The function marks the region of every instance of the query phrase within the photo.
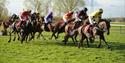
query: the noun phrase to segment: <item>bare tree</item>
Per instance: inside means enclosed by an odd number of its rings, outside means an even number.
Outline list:
[[[71,10],[75,10],[81,7],[84,7],[85,3],[84,0],[53,0],[54,4],[54,7],[53,8],[60,13],[63,12],[63,13],[68,11]]]
[[[8,10],[5,5],[6,4],[6,0],[0,0],[0,19],[4,20],[4,18],[5,20],[8,15]]]
[[[84,7],[85,3],[84,4],[84,0],[25,0],[24,2],[26,7],[34,10],[35,11],[39,12],[44,15],[46,15],[47,14],[49,9],[53,9],[54,13],[55,11],[57,15],[61,15],[61,13],[64,13],[70,10],[74,10],[80,7]]]
[[[31,9],[37,12],[41,12],[41,7],[40,9],[41,4],[41,0],[25,0],[24,3],[27,9]]]
[[[51,0],[25,0],[24,3],[26,7],[26,8],[31,9],[35,11],[45,15],[47,12],[48,14],[48,10],[50,6],[49,2],[50,4]]]

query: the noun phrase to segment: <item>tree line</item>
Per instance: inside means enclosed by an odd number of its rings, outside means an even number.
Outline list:
[[[53,13],[57,15],[55,16],[60,16],[64,13],[70,10],[74,10],[72,11],[76,10],[81,7],[84,7],[85,4],[84,0],[24,0],[24,3],[23,1],[25,9],[30,9],[34,11],[38,12],[42,15],[46,15],[50,9],[54,10],[52,11],[57,13]],[[0,20],[1,20],[5,19],[8,15],[8,10],[6,6],[8,4],[10,4],[6,1],[8,0],[0,0]]]

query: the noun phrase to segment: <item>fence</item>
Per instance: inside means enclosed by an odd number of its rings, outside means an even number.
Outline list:
[[[125,34],[125,25],[115,24],[111,24],[111,28],[112,32],[119,32],[121,34]]]

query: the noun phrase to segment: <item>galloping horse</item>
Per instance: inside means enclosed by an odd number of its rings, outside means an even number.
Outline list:
[[[41,35],[42,36],[44,40],[45,40],[44,36],[42,35],[43,29],[41,28],[42,24],[43,26],[44,16],[41,16],[39,19],[39,15],[38,17],[36,13],[36,17],[32,20],[35,20],[33,24],[33,28],[32,33],[33,31],[33,36],[30,40],[33,38],[34,38],[36,32],[38,32],[39,33],[37,37],[38,39],[40,36]],[[32,16],[33,16],[33,15],[32,14]],[[32,18],[32,17],[31,16],[31,18]]]
[[[90,39],[90,42],[93,37],[94,39],[96,35],[98,35],[100,39],[100,42],[98,46],[99,48],[101,45],[101,40],[103,40],[109,49],[110,47],[107,43],[104,36],[104,32],[107,32],[107,35],[111,34],[110,33],[110,20],[106,19],[102,19],[98,24],[96,28],[96,26],[92,27],[88,27],[91,25],[89,24],[85,25],[87,26],[84,25],[79,28],[78,31],[80,35],[80,42],[78,44],[79,49],[83,44],[83,40],[86,39],[87,40],[87,44],[89,48],[89,44],[88,39]]]
[[[4,21],[3,24],[4,32],[7,32],[7,28],[12,25],[15,20],[16,19],[20,18],[16,16],[18,15],[14,14],[13,15],[9,17],[8,21]]]
[[[14,16],[18,18],[12,18],[11,21],[12,19],[14,23],[12,25],[10,25],[10,29],[11,29],[9,32],[10,38],[8,42],[12,41],[11,40],[11,36],[13,32],[14,33],[14,37],[13,41],[15,41],[16,37],[16,32],[18,36],[18,41],[19,39],[19,33],[18,35],[20,28],[18,25],[18,24],[20,21],[19,17],[16,15]],[[14,21],[15,21],[16,22],[14,22]]]
[[[112,20],[108,19],[102,19],[101,22],[99,22],[98,26],[100,30],[97,30],[96,35],[98,35],[100,39],[100,44],[99,42],[98,49],[101,45],[101,40],[103,40],[109,49],[110,47],[106,41],[104,36],[104,32],[107,32],[107,35],[111,34],[110,33],[110,27],[111,29],[110,22]]]
[[[72,38],[72,39],[74,43],[74,45],[76,41],[77,42],[76,36],[77,38],[78,33],[77,29],[82,25],[84,24],[84,20],[85,20],[89,17],[87,15],[83,15],[83,20],[81,21],[72,22],[66,25],[65,28],[65,34],[63,42],[66,44],[66,42],[67,42],[69,37]],[[75,38],[75,41],[74,40]]]
[[[75,19],[74,17],[72,20],[71,18],[70,22],[69,20],[67,24],[63,26],[64,22],[63,20],[62,20],[55,22],[53,26],[54,26],[53,33],[50,39],[52,39],[52,38],[54,35],[56,40],[57,39],[60,33],[65,32],[65,26],[69,23],[73,22]],[[55,37],[56,32],[57,34]]]

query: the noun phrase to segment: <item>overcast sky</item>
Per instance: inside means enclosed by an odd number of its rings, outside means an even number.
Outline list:
[[[88,8],[89,9],[88,14],[89,14],[99,8],[103,8],[104,10],[103,17],[125,17],[125,0],[84,0],[86,1],[86,5]],[[23,9],[24,8],[23,1],[25,0],[8,0],[8,5],[7,6],[10,14],[15,13],[19,14]]]

